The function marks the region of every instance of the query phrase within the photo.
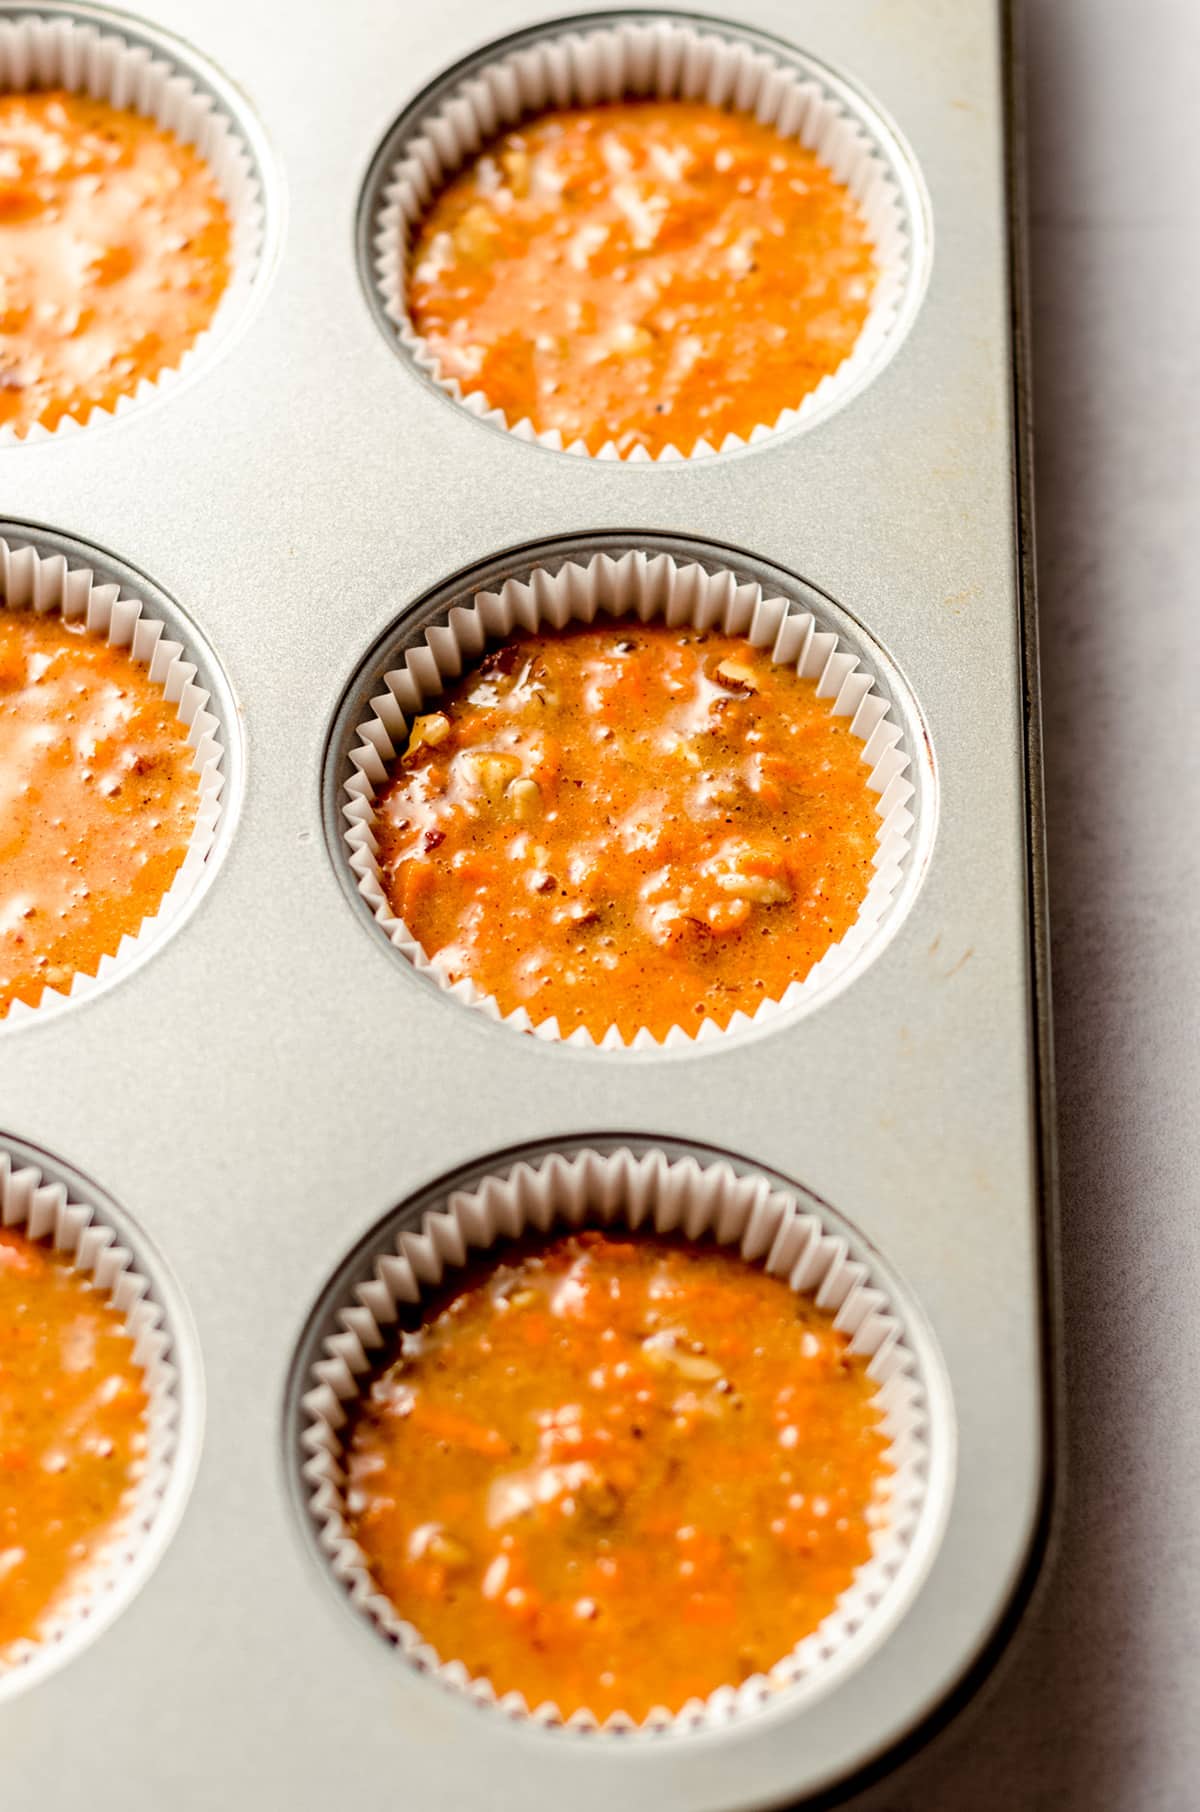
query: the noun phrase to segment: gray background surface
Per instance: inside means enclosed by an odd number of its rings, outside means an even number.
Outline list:
[[[1200,1514],[1200,1428],[1193,1408],[1200,1342],[1189,1300],[1197,1274],[1197,967],[1187,933],[1187,904],[1200,882],[1194,827],[1200,814],[1200,755],[1186,726],[1196,698],[1199,579],[1193,536],[1200,490],[1200,343],[1195,332],[1200,265],[1195,198],[1194,99],[1200,75],[1200,9],[1195,0],[1029,0],[1025,8],[1041,621],[1060,1140],[1067,1473],[1057,1561],[1004,1667],[972,1710],[886,1786],[853,1802],[856,1812],[1189,1812],[1200,1804]]]

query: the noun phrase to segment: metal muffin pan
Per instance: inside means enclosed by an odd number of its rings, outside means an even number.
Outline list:
[[[0,450],[6,533],[86,542],[183,612],[209,646],[242,734],[229,837],[211,884],[156,953],[91,1000],[0,1033],[0,1133],[80,1168],[153,1238],[195,1323],[208,1413],[189,1507],[152,1577],[86,1651],[0,1707],[0,1795],[7,1812],[67,1812],[83,1771],[100,1812],[260,1804],[318,1811],[337,1797],[438,1808],[724,1811],[828,1796],[918,1737],[994,1653],[1037,1569],[1050,1495],[1051,1186],[1037,711],[1006,21],[1000,0],[945,13],[930,0],[731,0],[722,14],[737,28],[780,38],[840,72],[899,126],[928,192],[934,251],[925,298],[896,357],[826,422],[726,456],[660,465],[572,459],[481,425],[394,354],[365,304],[354,235],[372,157],[405,109],[463,58],[562,9],[534,0],[379,6],[332,19],[321,0],[297,0],[284,17],[265,0],[160,0],[152,25],[198,39],[256,134],[274,270],[258,313],[183,392],[103,429]],[[913,1306],[947,1390],[935,1435],[954,1462],[944,1527],[924,1583],[900,1622],[819,1698],[770,1707],[725,1730],[628,1740],[516,1724],[419,1675],[337,1600],[297,1505],[294,1389],[318,1303],[383,1216],[421,1204],[440,1178],[526,1148],[614,1137],[725,1151],[831,1206]],[[785,1024],[685,1054],[589,1053],[514,1035],[424,983],[347,896],[325,806],[341,708],[375,649],[464,573],[609,536],[650,546],[665,535],[813,587],[898,677],[928,778],[928,858],[896,929],[837,993]]]

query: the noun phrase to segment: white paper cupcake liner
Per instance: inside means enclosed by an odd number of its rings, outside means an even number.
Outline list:
[[[185,857],[158,909],[134,932],[124,935],[116,951],[101,958],[94,975],[78,970],[62,990],[46,986],[36,1006],[17,1000],[0,1019],[0,1029],[25,1022],[55,1006],[89,997],[161,937],[171,925],[203,876],[216,839],[222,811],[224,741],[221,723],[210,707],[210,693],[195,682],[197,668],[182,643],[170,638],[162,621],[150,614],[139,598],[121,595],[122,589],[116,582],[98,583],[91,568],[70,566],[64,554],[43,554],[31,545],[14,546],[0,536],[0,609],[30,609],[40,615],[56,611],[68,622],[84,621],[89,632],[122,649],[147,669],[148,678],[176,708],[178,720],[185,728],[198,784],[195,821]]]
[[[33,1240],[47,1239],[54,1250],[70,1258],[74,1270],[91,1278],[123,1318],[148,1395],[144,1465],[127,1505],[94,1558],[50,1612],[36,1640],[23,1641],[0,1651],[0,1697],[24,1684],[31,1665],[66,1659],[91,1632],[123,1593],[157,1523],[175,1463],[180,1409],[178,1373],[172,1357],[172,1338],[163,1306],[154,1298],[152,1282],[134,1266],[131,1253],[89,1205],[72,1200],[64,1183],[47,1180],[39,1168],[26,1162],[14,1165],[12,1153],[0,1142],[0,1227],[20,1230]]]
[[[729,1723],[787,1692],[818,1693],[894,1624],[919,1582],[913,1543],[931,1508],[928,1400],[921,1372],[902,1319],[868,1264],[850,1254],[846,1240],[762,1175],[739,1174],[729,1162],[619,1149],[604,1153],[591,1149],[519,1163],[447,1198],[444,1208],[425,1214],[420,1231],[401,1231],[336,1316],[337,1330],[325,1339],[302,1400],[301,1473],[320,1546],[353,1605],[393,1640],[409,1661],[477,1701],[545,1725],[565,1722],[554,1703],[529,1706],[520,1692],[497,1693],[490,1680],[472,1675],[459,1660],[441,1658],[380,1591],[346,1520],[342,1432],[388,1358],[400,1304],[417,1304],[474,1255],[505,1239],[596,1224],[714,1239],[813,1299],[850,1338],[850,1351],[865,1358],[888,1443],[880,1521],[871,1533],[872,1554],[829,1616],[768,1672],[690,1702],[676,1713],[660,1707],[639,1723],[621,1713],[599,1725],[590,1712],[576,1712],[565,1723],[580,1730],[683,1729]]]
[[[635,551],[614,559],[606,554],[505,583],[499,592],[479,592],[469,604],[450,609],[446,625],[429,628],[422,642],[407,651],[404,666],[383,675],[384,690],[371,700],[371,716],[355,728],[358,741],[350,756],[353,773],[344,786],[345,846],[358,891],[386,936],[419,969],[457,999],[518,1030],[552,1041],[562,1038],[556,1017],[535,1022],[524,1007],[504,1015],[497,1001],[467,977],[454,982],[437,956],[430,956],[386,900],[374,827],[375,801],[407,742],[412,719],[481,656],[485,647],[518,629],[561,628],[570,621],[592,622],[601,615],[715,628],[771,650],[772,659],[817,682],[817,697],[829,700],[832,715],[850,718],[850,731],[862,741],[867,785],[877,796],[878,827],[873,876],[854,925],[780,1000],[764,999],[752,1014],[735,1011],[725,1024],[706,1017],[691,1030],[676,1026],[660,1042],[644,1027],[626,1039],[614,1024],[597,1040],[582,1026],[568,1035],[566,1044],[610,1050],[669,1048],[736,1034],[814,999],[848,971],[885,921],[898,892],[911,851],[913,783],[901,729],[869,674],[833,632],[819,629],[815,618],[731,574]]]
[[[139,114],[195,148],[207,165],[230,215],[232,230],[231,276],[209,327],[194,340],[177,366],[165,368],[116,402],[112,410],[94,405],[85,416],[67,415],[52,429],[38,422],[21,434],[10,424],[0,425],[0,444],[39,442],[124,416],[133,408],[175,388],[225,337],[243,310],[260,264],[264,237],[264,204],[255,162],[233,116],[212,95],[194,82],[185,67],[120,34],[119,19],[101,29],[86,19],[31,13],[0,19],[0,94],[61,87]]]
[[[422,371],[471,413],[528,441],[574,454],[639,461],[703,457],[757,442],[828,413],[876,369],[915,301],[914,229],[889,157],[866,123],[824,79],[817,66],[805,66],[712,28],[666,17],[646,22],[615,19],[611,25],[581,31],[562,24],[474,71],[406,139],[401,157],[384,182],[373,232],[374,273],[383,307],[408,353]],[[849,358],[805,396],[744,436],[728,433],[717,447],[702,439],[686,449],[668,446],[655,456],[638,447],[625,455],[609,440],[594,455],[581,439],[565,445],[559,430],[541,430],[527,417],[513,423],[480,389],[464,390],[457,379],[443,374],[436,356],[414,329],[405,301],[412,238],[437,193],[488,141],[533,113],[639,96],[700,100],[748,114],[811,150],[852,195],[863,217],[875,256],[877,275],[866,320]]]

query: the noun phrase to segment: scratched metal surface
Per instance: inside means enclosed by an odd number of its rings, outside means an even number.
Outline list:
[[[627,1806],[697,1812],[780,1802],[827,1787],[906,1736],[960,1679],[1002,1618],[1037,1542],[1045,1483],[1042,1132],[1030,839],[1006,176],[1003,29],[993,0],[732,0],[725,16],[800,44],[869,90],[908,138],[931,194],[936,249],[929,292],[906,344],[873,385],[820,427],[741,456],[666,469],[581,462],[515,443],[453,409],[393,356],[368,312],[353,255],[357,196],[376,144],[423,84],[482,42],[560,11],[525,0],[359,5],[336,14],[319,0],[161,0],[153,20],[194,40],[245,93],[270,142],[282,249],[265,305],[220,362],[171,402],[93,435],[0,453],[4,515],[79,536],[142,568],[192,616],[223,664],[240,706],[246,785],[229,851],[197,911],[154,957],[89,1004],[0,1037],[0,1128],[55,1152],[110,1192],[161,1250],[196,1323],[207,1407],[195,1486],[181,1525],[157,1570],[116,1624],[60,1672],[0,1708],[0,1795],[7,1812],[73,1808],[84,1757],[91,1803],[127,1812],[258,1804],[317,1810],[347,1788],[369,1806],[400,1796],[423,1809]],[[849,1678],[808,1710],[779,1709],[724,1735],[657,1743],[590,1742],[507,1724],[414,1675],[338,1603],[300,1536],[288,1488],[283,1399],[294,1348],[315,1298],[348,1250],[383,1213],[454,1166],[517,1142],[616,1130],[716,1144],[803,1182],[854,1224],[905,1280],[941,1350],[953,1396],[957,1475],[947,1528],[927,1583],[900,1628]],[[455,1006],[402,969],[345,900],[322,835],[321,759],[340,697],[361,659],[407,605],[464,567],[535,539],[608,530],[702,535],[798,573],[859,619],[903,673],[929,728],[937,775],[938,829],[925,882],[897,936],[836,999],[774,1033],[703,1054],[621,1061],[524,1041]]]

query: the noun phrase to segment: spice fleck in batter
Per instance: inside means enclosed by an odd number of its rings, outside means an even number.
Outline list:
[[[414,240],[408,290],[409,318],[447,376],[484,395],[513,423],[528,418],[538,432],[558,429],[567,444],[581,439],[593,453],[611,439],[623,455],[638,447],[656,455],[670,444],[687,454],[701,437],[717,447],[730,432],[745,437],[803,399],[851,353],[866,318],[877,271],[867,229],[853,198],[809,149],[746,116],[700,102],[642,100],[548,113],[525,122],[493,142],[437,195]]]
[[[524,1006],[537,1024],[555,1015],[564,1036],[582,1026],[599,1039],[613,1022],[627,1039],[643,1026],[660,1039],[676,1024],[693,1031],[704,1015],[725,1024],[736,1009],[752,1012],[802,977],[855,920],[872,877],[879,819],[859,741],[809,682],[741,639],[717,632],[633,622],[518,635],[498,647],[414,724],[408,746],[382,791],[375,814],[380,866],[389,903],[424,949],[455,980],[467,975],[507,1013]]]
[[[65,992],[74,973],[94,974],[100,961],[159,907],[186,855],[197,811],[198,785],[184,726],[143,665],[75,622],[0,607],[0,1018],[17,999],[36,1006],[46,985]]]
[[[828,1316],[777,1279],[720,1248],[589,1231],[516,1252],[467,1280],[400,1339],[400,1355],[375,1386],[348,1434],[348,1508],[353,1532],[383,1593],[444,1661],[459,1660],[501,1694],[517,1689],[530,1704],[641,1718],[768,1670],[823,1621],[869,1556],[889,1470],[872,1381]]]
[[[108,1540],[145,1468],[148,1396],[121,1314],[63,1256],[13,1230],[0,1230],[0,1665],[12,1644],[37,1638],[54,1609]]]
[[[24,435],[36,422],[53,429],[64,416],[85,418],[94,406],[107,408],[174,366],[212,319],[231,272],[230,217],[200,154],[150,120],[83,95],[52,91],[0,95],[0,421]]]

